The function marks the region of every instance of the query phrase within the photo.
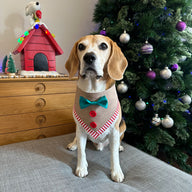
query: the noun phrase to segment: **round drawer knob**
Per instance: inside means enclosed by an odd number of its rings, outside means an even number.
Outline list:
[[[46,99],[40,98],[36,100],[35,105],[36,108],[41,109],[45,107],[46,105],[46,101],[44,100]]]
[[[46,138],[46,136],[42,134],[43,135],[39,135],[37,138],[37,139],[41,139]]]
[[[37,124],[41,126],[46,123],[46,116],[44,115],[39,115],[38,117],[37,115],[36,122]]]
[[[39,83],[35,85],[35,92],[40,94],[45,92],[46,87],[43,83]]]

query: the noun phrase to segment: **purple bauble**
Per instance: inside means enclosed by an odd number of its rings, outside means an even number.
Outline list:
[[[156,73],[150,69],[151,70],[147,72],[146,75],[149,79],[154,80],[156,77]]]
[[[178,68],[178,64],[173,64],[171,67],[172,72],[173,71],[176,71]]]
[[[104,28],[103,30],[100,31],[100,34],[106,36],[106,32]]]
[[[178,31],[182,31],[186,29],[186,23],[182,21],[180,21],[176,24],[176,28]]]
[[[153,46],[152,45],[147,42],[149,41],[144,42],[146,43],[141,47],[141,50],[142,54],[151,54],[153,51]]]

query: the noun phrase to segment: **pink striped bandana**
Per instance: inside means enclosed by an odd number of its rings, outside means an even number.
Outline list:
[[[88,93],[84,92],[80,89],[77,87],[75,102],[73,112],[75,119],[79,122],[86,132],[88,134],[93,138],[96,139],[104,133],[118,117],[119,115],[120,106],[115,86],[114,84],[112,87],[108,89],[103,92],[95,93]],[[91,105],[83,109],[80,108],[79,101],[80,96],[84,97],[90,101],[96,101],[103,96],[107,96],[106,97],[108,101],[108,105],[107,109],[101,106],[97,105]]]

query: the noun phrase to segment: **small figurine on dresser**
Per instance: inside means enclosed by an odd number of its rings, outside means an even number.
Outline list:
[[[50,32],[45,24],[40,21],[42,17],[42,13],[40,9],[40,3],[38,2],[29,2],[25,9],[26,16],[30,16],[30,25],[31,25],[28,31],[25,31],[23,35],[18,39],[18,44],[13,53],[15,55],[19,53],[20,53],[21,63],[21,75],[27,77],[32,77],[41,76],[45,76],[50,77],[54,76],[59,76],[59,73],[56,72],[56,60],[55,56],[63,54],[63,51],[56,41],[55,39],[55,35]]]
[[[40,21],[40,20],[42,17],[42,13],[40,9],[40,3],[38,2],[31,2],[26,6],[25,11],[26,16],[30,16],[30,22],[31,28],[32,30],[34,26],[35,28],[36,23],[37,24],[43,25],[42,24],[47,28],[45,24]]]
[[[12,55],[10,52],[9,57],[6,56],[8,55],[5,56],[2,64],[2,72],[3,72],[8,75],[8,76],[13,77],[15,76],[16,70],[15,63],[12,57]]]

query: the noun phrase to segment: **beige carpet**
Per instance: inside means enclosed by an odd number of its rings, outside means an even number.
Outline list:
[[[65,149],[67,144],[72,141],[74,134],[61,136],[8,145],[0,147],[0,192],[111,192],[115,191],[124,192],[192,192],[192,176],[181,171],[163,162],[140,151],[131,146],[124,143],[123,144],[125,151],[120,154],[122,169],[125,175],[125,182],[118,184],[110,180],[110,152],[107,147],[103,152],[96,151],[92,144],[93,143],[88,143],[86,153],[89,166],[89,175],[85,178],[79,178],[74,175],[76,164],[76,152],[72,152]]]

